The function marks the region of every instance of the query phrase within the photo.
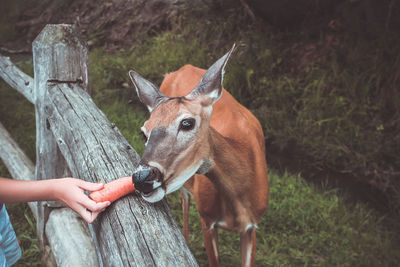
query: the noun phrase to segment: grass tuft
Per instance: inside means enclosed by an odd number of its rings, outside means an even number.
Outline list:
[[[386,228],[382,217],[362,204],[352,205],[346,204],[346,196],[340,195],[334,190],[323,192],[313,186],[306,183],[302,177],[286,174],[280,177],[274,172],[270,172],[269,177],[271,186],[269,207],[258,225],[257,236],[256,266],[305,266],[309,265],[328,266],[394,266],[400,259],[398,253],[399,239],[395,237],[396,233]],[[219,229],[219,244],[221,266],[240,266],[239,235]],[[199,216],[192,202],[190,213],[190,248],[201,266],[208,266],[207,257],[202,244]],[[168,202],[178,223],[182,226],[179,193],[168,196]]]

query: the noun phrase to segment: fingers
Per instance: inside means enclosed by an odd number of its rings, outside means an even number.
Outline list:
[[[96,218],[98,214],[97,213],[94,217],[94,214],[90,211],[88,210],[83,207],[82,206],[78,213],[87,223],[92,223]]]
[[[83,209],[81,214],[80,214],[83,219],[88,223],[93,223],[94,221],[100,213],[101,212],[92,212],[86,209]]]
[[[104,187],[104,183],[93,183],[81,180],[78,181],[80,181],[78,185],[83,189],[87,191],[97,191],[103,188]]]
[[[89,198],[87,197],[82,201],[81,202],[82,206],[83,206],[90,211],[95,212],[103,210],[111,204],[111,202],[109,201],[101,202],[97,203]]]
[[[111,203],[110,201],[104,201],[106,202],[102,202],[96,203],[96,205],[95,209],[92,209],[92,212],[101,212],[105,210]]]
[[[96,219],[98,215],[108,207],[111,203],[110,201],[101,202],[97,203],[85,195],[84,194],[84,198],[80,201],[80,212],[78,212],[86,222],[91,223]],[[91,189],[87,189],[85,190],[89,190]]]
[[[103,211],[107,207],[112,203],[109,201],[97,203],[89,198],[83,191],[96,191],[102,189],[104,186],[104,184],[93,183],[74,178],[64,178],[58,180],[54,182],[56,188],[59,188],[56,190],[56,199],[64,203],[70,207],[82,217],[86,222],[91,223],[95,220],[99,213]]]
[[[74,209],[87,223],[92,223],[102,211],[103,211],[112,203],[108,201],[105,202],[97,203],[89,209],[84,205],[80,205]]]

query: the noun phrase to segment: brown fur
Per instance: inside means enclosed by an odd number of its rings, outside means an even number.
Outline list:
[[[200,145],[195,146],[196,153],[207,154],[213,163],[213,168],[205,175],[194,175],[194,181],[190,180],[185,184],[185,188],[192,193],[202,220],[204,241],[211,266],[218,266],[218,257],[215,246],[217,242],[215,223],[224,222],[219,227],[241,233],[241,242],[242,264],[249,263],[254,266],[255,238],[254,228],[249,229],[248,224],[257,224],[267,207],[269,190],[265,157],[265,149],[264,136],[259,122],[250,111],[236,101],[224,88],[222,96],[214,105],[209,128],[198,130],[202,140],[196,140]],[[206,70],[187,65],[177,71],[166,75],[159,91],[169,97],[178,97],[185,96],[195,88]],[[162,120],[162,124],[166,124],[176,118],[180,108],[186,108],[191,112],[200,106],[190,101],[183,101],[173,104],[171,99],[171,104],[159,110],[155,109],[145,127],[151,128]],[[246,251],[251,247],[250,259],[246,258]],[[202,117],[207,117],[207,113],[196,110]],[[184,209],[184,220],[187,224],[187,209]],[[187,225],[184,225],[185,233],[187,239]],[[187,204],[183,203],[184,208]],[[165,116],[168,112],[169,116]]]

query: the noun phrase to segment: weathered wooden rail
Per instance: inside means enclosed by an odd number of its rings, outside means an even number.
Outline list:
[[[69,25],[47,25],[33,43],[34,80],[23,73],[6,58],[0,55],[0,76],[35,105],[37,129],[37,159],[35,171],[35,179],[46,179],[71,175],[89,181],[96,182],[100,179],[109,182],[114,179],[132,174],[139,159],[138,155],[118,130],[95,105],[89,94],[87,59],[87,49],[74,27]],[[58,266],[198,266],[189,250],[164,200],[154,204],[148,203],[133,194],[114,203],[104,211],[90,227],[91,239],[87,225],[68,208],[62,207],[56,203],[39,203],[30,205],[37,217],[39,238],[43,247],[50,246]],[[14,178],[25,179],[33,176],[33,165],[11,138],[4,128],[0,125],[0,155]]]

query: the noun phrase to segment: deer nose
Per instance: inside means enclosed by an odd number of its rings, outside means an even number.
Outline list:
[[[146,194],[152,192],[152,191],[157,188],[154,188],[155,182],[159,182],[160,181],[162,177],[161,173],[157,168],[150,166],[146,166],[140,165],[137,171],[132,175],[132,179],[136,189],[141,192]]]

